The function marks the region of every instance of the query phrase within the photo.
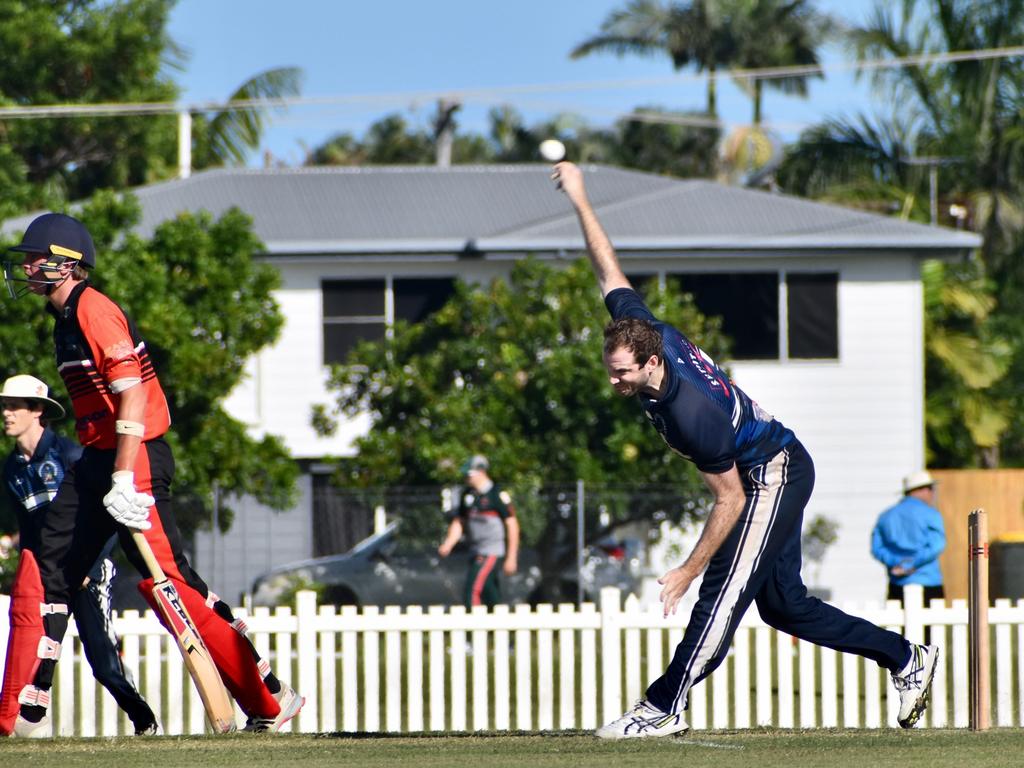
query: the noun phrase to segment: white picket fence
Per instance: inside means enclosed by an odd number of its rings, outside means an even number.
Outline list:
[[[498,607],[494,609],[398,608],[316,606],[314,592],[299,593],[295,608],[256,609],[245,618],[258,650],[272,662],[277,673],[308,698],[304,709],[289,728],[300,732],[389,732],[590,729],[621,714],[664,669],[683,632],[685,616],[664,619],[658,608],[642,609],[632,596],[623,604],[617,589],[602,591],[600,604]],[[750,728],[755,726],[876,728],[894,726],[898,700],[885,672],[867,660],[798,641],[763,624],[752,607],[743,620],[726,663],[692,691],[687,719],[694,729]],[[924,725],[934,727],[965,727],[968,722],[967,605],[963,602],[922,604],[921,589],[908,589],[906,605],[843,605],[843,609],[921,641],[927,626],[943,653]],[[202,706],[184,671],[178,651],[153,615],[127,611],[115,621],[124,642],[124,659],[168,734],[196,734],[206,730]],[[52,712],[57,735],[111,736],[130,732],[130,725],[107,693],[95,683],[72,626],[57,671]],[[1024,725],[1024,642],[1024,602],[998,601],[991,610],[994,725]],[[6,644],[7,622],[0,622],[0,642]],[[0,616],[7,616],[6,598],[1,599]]]

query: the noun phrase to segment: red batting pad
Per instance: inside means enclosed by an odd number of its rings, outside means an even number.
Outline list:
[[[7,649],[2,691],[0,695],[0,734],[7,736],[12,733],[20,708],[18,698],[23,688],[31,683],[39,665],[38,646],[44,630],[40,607],[45,598],[37,563],[31,551],[22,550],[11,594],[10,613],[10,632]]]
[[[260,674],[249,642],[228,623],[207,606],[205,600],[197,591],[178,579],[170,579],[194,624],[195,629],[206,645],[215,664],[227,688],[247,715],[259,717],[276,717],[280,712],[280,705],[267,688]],[[154,583],[152,578],[146,578],[139,583],[138,589],[166,627],[166,622],[157,607],[156,598],[152,591]]]

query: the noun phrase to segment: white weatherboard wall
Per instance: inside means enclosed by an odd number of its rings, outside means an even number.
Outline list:
[[[312,492],[310,475],[299,477],[295,506],[285,511],[275,511],[258,503],[250,497],[228,499],[225,503],[235,511],[235,523],[227,535],[215,534],[210,531],[199,531],[195,537],[192,564],[213,591],[221,596],[231,605],[240,604],[242,595],[249,592],[254,579],[272,566],[309,557],[312,550]]]
[[[844,600],[883,600],[886,581],[883,567],[870,556],[870,532],[881,510],[899,500],[900,477],[924,466],[922,296],[917,262],[909,258],[847,260],[843,265],[839,290],[840,361],[791,361],[785,364],[733,363],[730,367],[736,382],[770,412],[795,431],[815,461],[816,485],[804,519],[820,514],[839,522],[839,541],[827,552],[821,572],[821,585],[832,589],[834,597]]]
[[[884,596],[884,569],[870,557],[870,530],[882,509],[897,500],[900,477],[923,466],[923,355],[922,302],[918,260],[906,254],[808,256],[779,254],[766,258],[763,254],[753,258],[658,256],[623,259],[628,272],[680,272],[793,270],[839,272],[839,359],[823,361],[733,362],[728,364],[737,383],[765,408],[795,431],[814,458],[818,479],[805,519],[822,514],[840,523],[839,540],[827,553],[817,585],[831,589],[835,600],[878,600]],[[508,271],[512,261],[397,258],[360,261],[272,259],[282,272],[283,285],[276,295],[286,319],[279,341],[249,364],[247,380],[226,404],[231,413],[249,424],[255,434],[279,434],[296,458],[313,459],[350,454],[352,440],[367,428],[366,418],[341,423],[334,437],[318,437],[309,423],[312,404],[331,402],[322,361],[321,279],[396,276],[457,276],[470,281],[487,281]],[[218,545],[246,551],[249,564],[266,557],[259,569],[244,575],[246,589],[252,576],[276,565],[312,555],[312,539],[293,536],[269,546],[264,539],[270,529],[266,510],[246,508],[254,523],[244,530],[239,523]],[[291,516],[292,525],[311,526],[311,498],[307,486],[301,503]],[[196,568],[203,574],[211,548],[200,536]],[[234,598],[236,585],[233,575],[215,588]],[[273,531],[287,527],[282,518],[274,518]]]

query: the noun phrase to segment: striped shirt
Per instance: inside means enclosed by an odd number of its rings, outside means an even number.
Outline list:
[[[118,305],[87,283],[82,283],[75,287],[61,311],[46,305],[56,319],[54,334],[58,370],[72,400],[79,442],[83,445],[107,450],[116,448],[115,424],[117,416],[116,382],[123,379],[140,379],[147,394],[144,441],[162,436],[169,429],[170,419],[166,398],[157,378],[145,344],[132,322]]]

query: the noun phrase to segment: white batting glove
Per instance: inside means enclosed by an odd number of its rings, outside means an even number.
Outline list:
[[[152,526],[148,520],[149,510],[155,501],[151,495],[137,491],[134,484],[134,472],[122,470],[113,472],[111,490],[104,496],[103,502],[108,512],[115,521],[129,528],[140,530],[147,530]]]

